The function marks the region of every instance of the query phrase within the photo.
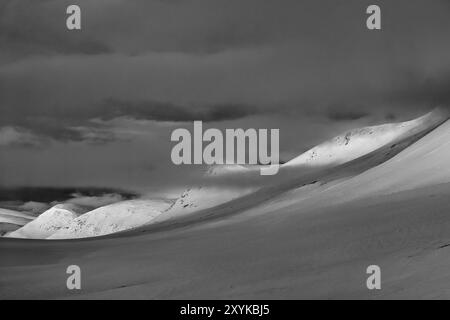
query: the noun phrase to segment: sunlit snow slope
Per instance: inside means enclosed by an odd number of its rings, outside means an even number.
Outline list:
[[[49,209],[40,215],[34,220],[28,223],[21,228],[7,235],[9,236],[7,237],[22,238],[43,239],[49,236],[63,227],[67,225],[74,219],[78,217],[75,206],[67,204],[59,204]]]
[[[101,207],[86,213],[71,221],[62,228],[53,234],[48,235],[48,239],[59,239],[78,238],[100,236],[133,228],[147,224],[169,207],[170,203],[165,201],[153,200],[128,200]]]
[[[325,166],[342,164],[362,156],[386,145],[400,140],[437,125],[447,118],[447,113],[443,110],[437,109],[419,118],[406,122],[387,124],[356,129],[350,131],[342,135],[338,136],[311,149],[283,165],[284,167],[299,166]]]

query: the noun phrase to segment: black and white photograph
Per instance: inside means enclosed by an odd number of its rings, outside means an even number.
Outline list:
[[[0,300],[140,300],[179,301],[170,312],[179,319],[245,317],[268,319],[277,307],[269,301],[326,300],[450,300],[450,39],[450,0],[7,0],[0,0]]]

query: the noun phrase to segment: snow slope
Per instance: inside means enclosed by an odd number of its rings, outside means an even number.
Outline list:
[[[245,173],[252,169],[251,168],[251,167],[235,164],[225,164],[221,165],[213,165],[208,168],[206,173],[205,176],[208,177],[213,177],[224,176],[228,175],[233,174]]]
[[[203,177],[204,181],[203,185],[191,187],[185,190],[173,204],[163,203],[151,200],[135,200],[125,201],[101,207],[73,219],[67,219],[64,224],[58,224],[58,227],[41,235],[35,232],[32,237],[39,237],[51,239],[94,237],[131,229],[145,225],[168,221],[222,205],[232,201],[237,201],[244,196],[252,194],[260,188],[243,184],[229,186],[225,183],[221,184],[216,181],[223,181],[232,177],[245,180],[252,175],[259,175],[259,166],[249,167],[237,165],[217,165],[208,167]],[[421,132],[431,129],[441,123],[446,116],[444,112],[437,110],[417,119],[402,123],[384,125],[353,130],[345,135],[337,137],[314,148],[289,163],[282,165],[282,170],[289,171],[296,167],[298,163],[314,163],[314,166],[331,164],[340,165],[361,157],[389,143],[398,143]],[[311,177],[306,176],[303,183],[311,187],[301,189],[302,195],[297,199],[307,199],[306,189],[312,194],[322,190],[321,183],[317,183]],[[261,201],[272,196],[271,191],[274,196],[285,191],[275,186],[255,195],[254,199],[250,198],[244,199],[250,204],[254,201]],[[10,236],[28,237],[27,233],[19,230]],[[347,177],[351,177],[350,170],[340,169]],[[362,168],[366,167],[373,162],[373,166],[378,165],[375,161],[367,162]],[[327,180],[343,178],[333,176]],[[284,188],[295,186],[287,183]],[[333,182],[327,187],[337,183]]]
[[[35,217],[29,214],[12,210],[0,208],[0,222],[10,223],[19,225],[23,225],[35,219]]]
[[[170,203],[160,200],[132,200],[124,201],[101,207],[86,213],[67,223],[54,233],[47,236],[48,239],[62,239],[79,238],[100,236],[133,228],[147,224],[169,207]]]
[[[2,277],[0,299],[36,298],[105,299],[332,299],[449,299],[450,259],[450,170],[448,164],[450,160],[450,123],[446,122],[388,158],[385,151],[399,148],[397,141],[370,154],[329,170],[333,174],[338,171],[350,176],[336,174],[342,179],[314,193],[309,193],[313,186],[308,184],[307,195],[299,201],[299,196],[305,193],[304,188],[298,188],[299,183],[317,180],[317,175],[290,185],[282,195],[284,203],[272,204],[281,199],[239,198],[229,205],[227,214],[217,214],[211,221],[200,217],[195,221],[178,221],[158,229],[146,227],[109,237],[79,241],[19,241],[12,239],[0,240],[0,273]],[[60,271],[66,269],[69,261],[74,261],[88,271],[84,273],[84,288],[75,292],[61,289],[61,283],[65,283],[67,275]],[[374,264],[382,267],[382,290],[366,290],[367,267]],[[225,205],[205,212],[214,215]],[[252,207],[239,205],[250,199]]]
[[[235,176],[250,174],[259,174],[259,167],[253,170],[244,166],[238,165],[213,165],[208,167],[203,177],[205,184],[198,186],[194,186],[186,189],[166,212],[155,219],[153,222],[158,222],[171,219],[178,217],[185,216],[193,212],[213,207],[245,195],[255,190],[255,188],[247,187],[240,188],[235,186],[231,187],[226,185],[214,184],[214,179],[226,178],[231,176]]]
[[[7,232],[13,231],[18,229],[31,221],[35,218],[34,216],[24,213],[12,210],[0,208],[0,236],[4,235]]]
[[[250,193],[256,189],[252,188],[245,188],[241,189],[209,186],[204,187],[200,185],[199,187],[187,188],[182,194],[168,210],[154,220],[154,222],[158,222],[188,215],[194,212],[214,207]]]
[[[390,195],[402,192],[438,185],[450,184],[450,128],[450,120],[448,120],[407,147],[392,157],[380,162],[376,158],[386,153],[386,149],[391,150],[396,148],[398,144],[382,148],[375,153],[376,157],[372,159],[364,157],[355,160],[349,163],[332,169],[333,174],[350,169],[367,161],[373,163],[369,167],[356,174],[336,179],[318,179],[319,183],[305,187],[292,188],[274,196],[269,202],[262,202],[251,210],[260,214],[267,212],[296,210],[300,211],[321,208]]]
[[[450,120],[444,123],[409,147],[391,159],[352,178],[335,187],[335,190],[330,191],[330,197],[337,199],[345,199],[345,201],[363,197],[388,194],[438,184],[450,183]]]
[[[358,158],[390,143],[395,143],[395,142],[417,133],[437,126],[448,118],[447,112],[441,109],[437,109],[427,114],[414,120],[405,122],[360,128],[352,130],[342,135],[338,136],[311,149],[284,164],[282,167],[303,166],[321,166],[338,165]]]
[[[280,177],[288,180],[293,178],[302,180],[302,175],[308,176],[308,168],[339,166],[366,155],[389,144],[398,144],[415,136],[433,129],[447,119],[447,112],[437,109],[413,121],[356,129],[344,135],[339,136],[316,147],[285,164],[281,165]],[[187,216],[200,211],[216,207],[250,194],[261,188],[253,185],[242,183],[242,185],[236,183],[239,179],[243,182],[255,176],[260,176],[260,166],[222,165],[215,165],[207,168],[203,177],[204,183],[200,185],[187,188],[167,211],[153,220],[152,224]],[[383,161],[389,157],[390,149],[372,161],[366,161],[365,167],[378,165],[378,161]],[[228,187],[226,183],[219,183],[231,177],[234,179],[234,184]],[[341,170],[344,176],[351,177],[350,170]],[[316,180],[310,177],[311,182]],[[318,188],[317,184],[312,190]]]
[[[60,204],[52,207],[40,215],[34,220],[28,223],[21,228],[8,234],[7,237],[18,238],[44,239],[65,226],[73,220],[78,217],[75,206],[66,204]]]

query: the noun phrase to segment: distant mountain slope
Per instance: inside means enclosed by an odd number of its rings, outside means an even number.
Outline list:
[[[20,228],[26,224],[32,221],[35,217],[31,215],[25,213],[7,209],[0,208],[0,236],[4,235],[5,233],[10,232],[16,230]]]
[[[437,109],[412,121],[356,129],[321,144],[281,166],[281,171],[285,173],[285,178],[290,179],[310,167],[314,168],[336,166],[344,164],[370,153],[391,143],[399,142],[427,130],[431,130],[447,119],[447,112]],[[185,216],[194,212],[214,207],[246,195],[260,188],[257,187],[240,187],[236,184],[230,188],[225,184],[208,184],[207,179],[219,179],[234,176],[236,181],[240,179],[243,181],[252,175],[259,175],[259,166],[221,165],[215,165],[208,168],[204,176],[205,185],[194,186],[185,190],[167,212],[156,218],[154,222]],[[299,172],[295,174],[291,171],[298,167]]]
[[[379,194],[387,194],[406,190],[410,190],[425,186],[450,183],[450,121],[448,121],[443,124],[391,159],[351,179],[342,183],[333,193],[335,197],[341,197],[347,201],[357,197],[372,196]]]
[[[308,199],[309,195],[321,193],[325,190],[331,198],[342,197],[344,199],[373,190],[354,181],[357,186],[337,189],[342,193],[331,194],[328,189],[333,185],[343,185],[343,180],[355,181],[369,172],[383,166],[381,164],[403,150],[400,154],[387,162],[391,162],[413,149],[419,143],[426,144],[424,149],[445,144],[446,133],[438,133],[446,129],[447,123],[436,129],[447,117],[440,111],[435,111],[415,120],[397,124],[390,124],[353,130],[344,136],[340,136],[316,147],[295,159],[305,159],[297,163],[313,162],[314,171],[288,164],[282,165],[280,175],[273,184],[249,185],[245,180],[259,175],[259,168],[234,165],[220,165],[207,168],[203,178],[204,184],[186,189],[174,203],[152,200],[128,200],[101,207],[83,214],[72,212],[48,212],[57,209],[67,210],[67,208],[55,207],[47,211],[34,221],[9,235],[11,237],[61,239],[93,237],[109,234],[188,216],[212,209],[218,213],[227,212],[237,207],[243,208],[264,205],[264,201],[282,195],[287,199],[286,205],[294,205],[297,201]],[[377,177],[372,177],[365,184],[376,181]],[[308,159],[315,151],[318,157]],[[377,183],[378,188],[383,188],[383,183]],[[299,171],[302,175],[296,175],[293,171]],[[411,158],[408,162],[414,163],[415,159]],[[333,156],[320,157],[320,154]],[[229,184],[231,176],[234,182]],[[417,177],[416,181],[425,181]],[[435,171],[427,176],[432,177]],[[428,164],[433,162],[427,159]],[[389,177],[384,178],[389,182]]]
[[[419,118],[406,122],[387,124],[356,129],[350,131],[342,135],[338,136],[311,149],[284,164],[283,167],[302,166],[321,166],[338,165],[355,159],[371,152],[381,147],[422,131],[436,126],[444,121],[448,118],[447,112],[441,109],[437,109]]]
[[[54,233],[48,235],[48,239],[62,239],[79,238],[100,236],[133,228],[144,225],[151,221],[169,207],[171,203],[161,200],[132,200],[124,201],[101,207],[86,213],[72,220],[67,223]]]
[[[57,298],[80,299],[212,299],[394,299],[449,299],[448,281],[450,277],[450,165],[450,121],[435,128],[399,141],[394,141],[363,156],[337,166],[311,170],[307,174],[235,199],[231,202],[178,219],[169,224],[150,225],[100,239],[88,239],[84,241],[20,241],[5,238],[0,241],[0,271],[2,281],[0,299],[51,299]],[[66,280],[65,269],[73,261],[83,267],[85,280],[83,289],[76,293],[61,289]],[[367,267],[374,264],[382,267],[382,290],[367,290]],[[110,216],[127,217],[122,206],[104,213],[105,220]],[[207,200],[207,192],[199,201]],[[293,167],[291,172],[304,171]]]
[[[0,221],[15,223],[20,223],[20,221],[22,221],[26,223],[34,219],[35,218],[33,215],[13,210],[0,208]],[[9,220],[11,221],[6,221]]]
[[[210,208],[245,195],[255,190],[257,188],[232,186],[227,186],[226,183],[219,184],[225,181],[221,179],[226,179],[232,176],[234,177],[238,176],[245,180],[245,175],[259,174],[259,168],[250,168],[239,165],[212,165],[206,169],[203,178],[205,184],[190,187],[186,189],[168,209],[168,210],[154,220],[154,222],[171,219],[175,217],[184,216],[196,211]]]
[[[312,208],[326,207],[343,203],[356,201],[367,198],[374,198],[416,189],[450,183],[450,120],[448,120],[395,155],[381,162],[371,160],[373,165],[359,173],[343,179],[336,179],[325,184],[307,188],[303,187],[287,190],[273,198],[270,203],[262,203],[252,209],[260,213],[265,212],[287,210],[302,211]],[[382,152],[376,151],[376,154],[382,155],[387,150],[392,150],[397,147],[398,142],[391,146],[384,147]],[[349,168],[365,161],[364,156],[349,163]],[[347,167],[347,163],[343,167]]]
[[[7,235],[8,237],[19,238],[44,239],[68,224],[69,222],[78,217],[76,206],[68,204],[59,204],[49,209],[40,215],[34,220],[28,223],[21,228]]]
[[[200,186],[198,187],[188,188],[176,201],[168,210],[154,220],[154,222],[171,219],[177,217],[185,216],[191,213],[202,210],[214,207],[221,204],[243,196],[250,193],[256,189],[252,188],[234,188],[207,186]]]

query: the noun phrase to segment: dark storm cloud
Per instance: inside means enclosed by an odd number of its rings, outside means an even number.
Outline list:
[[[42,1],[20,0],[4,0],[0,5],[0,48],[2,48],[0,56],[7,61],[15,60],[38,54],[40,55],[69,54],[102,54],[111,52],[111,48],[101,40],[92,38],[92,35],[83,34],[76,32],[69,33],[65,26],[65,12],[67,5],[64,1]]]
[[[49,187],[7,187],[0,185],[0,201],[22,201],[20,202],[39,201],[49,203],[55,201],[62,202],[74,198],[74,194],[80,197],[98,197],[115,194],[119,195],[125,199],[131,199],[137,196],[135,193],[127,191],[108,188],[103,188],[93,187],[89,188],[85,187],[84,188],[70,187],[59,188]]]
[[[191,120],[216,121],[215,127],[278,127],[282,133],[282,144],[289,144],[286,154],[292,155],[354,126],[370,125],[387,120],[402,121],[449,101],[450,45],[450,7],[448,1],[402,0],[376,0],[382,11],[382,31],[369,31],[366,27],[366,7],[374,2],[367,0],[195,0],[160,1],[140,0],[76,0],[82,11],[82,31],[70,32],[65,28],[66,8],[73,0],[2,0],[0,4],[0,131],[0,143],[4,146],[15,139],[23,145],[34,145],[40,140],[81,141],[76,144],[57,144],[37,150],[27,149],[2,151],[1,166],[0,179],[13,183],[30,183],[67,184],[66,179],[82,184],[94,183],[125,185],[134,183],[133,179],[146,185],[152,182],[157,190],[172,173],[167,157],[170,153],[170,130]],[[128,141],[118,139],[117,123],[122,131],[139,132]],[[159,168],[146,174],[140,168],[154,164]],[[181,170],[171,178],[185,177],[188,171]],[[108,141],[113,143],[93,147],[87,143],[103,143]],[[129,121],[123,119],[142,119],[151,121]]]
[[[189,103],[206,102],[210,105],[220,105],[232,101],[239,105],[261,105],[282,112],[280,105],[294,106],[301,111],[313,107],[327,115],[329,108],[338,102],[343,106],[350,105],[374,108],[395,92],[408,91],[407,87],[417,87],[428,73],[437,80],[436,70],[450,68],[450,56],[448,6],[445,1],[379,1],[383,15],[383,31],[368,31],[365,26],[367,1],[339,1],[255,0],[239,1],[235,0],[147,1],[140,0],[78,1],[82,9],[83,31],[69,33],[65,28],[65,8],[71,1],[53,1],[11,0],[4,2],[0,15],[0,45],[0,64],[10,61],[1,55],[16,59],[22,58],[26,61],[9,73],[9,79],[1,79],[9,91],[15,92],[9,103],[15,106],[1,108],[20,108],[22,115],[30,112],[32,103],[36,110],[54,108],[56,113],[72,113],[70,109],[91,107],[106,110],[101,102],[112,96],[120,103],[126,100],[131,113],[143,113],[133,100],[144,101],[155,99],[168,104],[166,112],[150,106],[155,120],[191,118],[191,111],[177,109],[180,102],[189,109]],[[228,108],[198,115],[208,119],[233,117]],[[41,67],[36,54],[51,53],[58,57],[54,65],[45,60],[46,67]],[[419,74],[416,83],[401,76],[405,69]],[[62,102],[58,92],[51,92],[52,86],[70,98],[72,102]],[[343,110],[330,113],[330,119],[346,118]],[[42,81],[47,85],[46,90],[37,90]],[[85,54],[79,59],[71,59],[66,56]],[[15,78],[16,73],[23,73],[20,78]],[[23,101],[22,95],[32,102]],[[63,87],[64,75],[67,83]],[[349,119],[356,119],[354,113]]]
[[[176,52],[206,54],[230,49],[261,45],[293,36],[295,25],[286,25],[281,18],[288,14],[293,17],[287,7],[299,7],[295,1],[286,1],[287,6],[281,6],[271,1],[263,2],[250,0],[245,3],[238,1],[147,1],[139,0],[127,1],[123,0],[101,1],[80,0],[76,2],[82,9],[82,31],[69,32],[65,27],[66,9],[74,1],[64,0],[48,0],[44,1],[26,0],[4,0],[0,5],[0,45],[3,49],[1,54],[10,60],[23,58],[31,55],[52,54],[102,54],[116,51],[127,54],[136,55],[151,52]],[[267,14],[270,10],[274,16],[268,20]]]
[[[8,144],[6,140],[3,145],[26,147],[39,147],[44,145],[50,141],[50,139],[61,141],[84,141],[91,144],[107,143],[116,139],[114,133],[109,131],[100,125],[90,124],[88,119],[84,120],[78,119],[74,119],[50,116],[46,117],[40,116],[36,117],[31,117],[33,116],[20,119],[1,119],[0,124],[0,135],[9,135]]]
[[[349,108],[348,106],[344,105],[345,106],[337,105],[333,105],[326,111],[326,115],[329,119],[337,121],[339,121],[356,120],[367,116],[370,114],[366,111],[361,109],[361,107],[357,107]]]
[[[11,111],[3,113],[7,116],[0,119],[0,127],[7,127],[16,128],[17,133],[26,132],[26,136],[17,134],[17,141],[12,141],[11,145],[28,146],[37,146],[45,142],[50,138],[61,141],[84,141],[95,144],[110,142],[118,138],[105,122],[111,120],[122,117],[139,120],[149,120],[171,122],[188,122],[199,120],[206,122],[233,120],[243,118],[247,116],[264,113],[264,110],[244,104],[225,104],[196,107],[182,106],[167,102],[151,101],[129,101],[107,98],[98,106],[86,109],[80,109],[74,108],[62,113],[52,108],[38,108],[34,105],[35,112],[29,112],[25,118],[20,114],[15,114]]]
[[[421,77],[418,75],[411,73],[407,75],[408,80],[406,85],[402,88],[397,88],[390,94],[388,99],[401,103],[412,103],[416,104],[418,103],[431,106],[438,106],[450,108],[450,70],[443,70],[448,72],[439,77]]]
[[[225,104],[197,107],[182,106],[167,102],[149,101],[127,101],[115,99],[107,99],[98,110],[99,112],[95,117],[107,120],[118,117],[126,116],[138,119],[161,121],[182,122],[199,120],[204,121],[216,121],[233,120],[260,113],[263,111],[250,105],[238,104]]]

